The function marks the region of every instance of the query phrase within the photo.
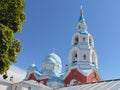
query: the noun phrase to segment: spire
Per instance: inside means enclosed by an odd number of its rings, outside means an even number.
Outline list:
[[[83,13],[82,5],[81,4],[80,11],[81,16]]]
[[[80,15],[77,25],[77,30],[80,31],[84,32],[85,34],[87,31],[87,27],[83,14],[83,9],[81,5],[80,10]]]
[[[79,21],[83,21],[84,19],[83,12],[84,14],[83,9],[81,4],[80,11],[80,16]]]

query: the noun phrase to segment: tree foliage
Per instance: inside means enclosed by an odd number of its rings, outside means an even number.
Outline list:
[[[0,0],[0,74],[1,74],[5,72],[9,69],[9,67],[11,64],[11,62],[15,63],[19,52],[21,51],[21,45],[19,40],[14,38],[14,34],[18,32],[21,32],[22,24],[23,20],[24,22],[26,18],[24,13],[23,10],[25,6],[24,1],[25,0]]]

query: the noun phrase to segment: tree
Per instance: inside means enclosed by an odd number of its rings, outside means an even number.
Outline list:
[[[0,74],[2,74],[8,70],[10,65],[12,64],[10,63],[15,63],[19,52],[20,52],[22,48],[21,44],[19,40],[14,38],[14,34],[18,32],[21,32],[22,26],[22,22],[26,20],[26,17],[24,12],[23,11],[25,7],[25,5],[24,0],[0,0]]]

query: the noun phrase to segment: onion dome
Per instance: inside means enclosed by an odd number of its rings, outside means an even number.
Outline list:
[[[31,64],[27,70],[27,74],[25,78],[25,80],[32,79],[32,80],[36,79],[35,80],[40,78],[41,74],[38,70],[36,65],[34,64],[32,64],[32,66]],[[34,75],[35,78],[30,78],[34,76],[31,75]]]
[[[48,74],[49,75],[50,73],[54,73],[52,74],[57,75],[61,73],[62,69],[62,65],[60,57],[56,54],[54,53],[52,53],[47,56],[45,58],[42,63],[42,73],[44,74]]]
[[[48,63],[61,64],[61,60],[59,56],[57,54],[53,53],[50,54],[46,57],[45,58],[43,62],[44,63]]]
[[[32,66],[31,64],[27,70],[27,77],[29,77],[29,75],[33,74],[37,80],[38,79],[39,79],[41,75],[41,74],[38,70],[36,65],[34,64],[32,64]]]
[[[37,71],[38,70],[36,65],[34,64],[32,64],[32,66],[31,64],[27,70],[27,72],[33,71]]]

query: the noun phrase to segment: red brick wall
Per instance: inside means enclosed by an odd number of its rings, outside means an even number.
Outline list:
[[[66,77],[64,81],[65,81],[65,84],[70,84],[70,81],[73,79],[75,79],[80,82],[83,83],[91,82],[96,81],[100,81],[101,80],[97,72],[98,71],[93,70],[88,76],[85,76],[76,69],[72,69],[68,76]]]

